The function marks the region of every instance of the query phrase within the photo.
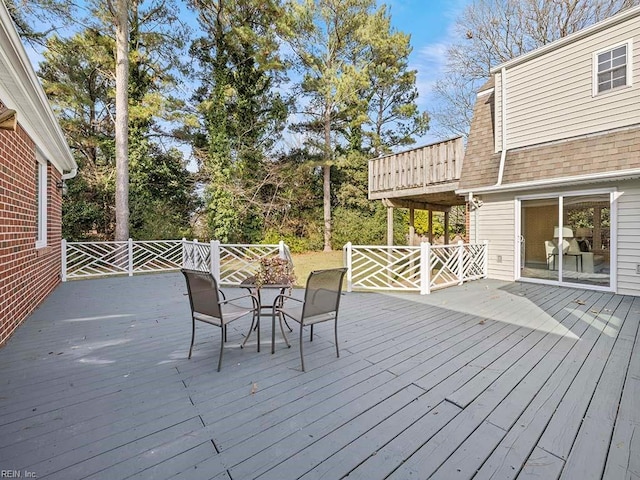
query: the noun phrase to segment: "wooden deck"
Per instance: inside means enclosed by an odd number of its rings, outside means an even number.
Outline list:
[[[331,325],[317,326],[314,342],[305,344],[307,373],[300,372],[297,335],[290,334],[291,350],[280,341],[273,356],[266,346],[257,354],[254,344],[243,350],[238,348],[249,322],[238,321],[231,330],[221,373],[216,372],[219,330],[205,325],[198,328],[194,358],[187,360],[190,326],[185,284],[179,273],[72,282],[61,285],[0,350],[0,473],[51,479],[323,479],[496,478],[631,479],[640,476],[640,360],[640,298],[549,286],[477,281],[429,295],[350,293],[343,297],[340,324],[341,357],[336,359]],[[268,342],[269,325],[263,325],[263,339]]]

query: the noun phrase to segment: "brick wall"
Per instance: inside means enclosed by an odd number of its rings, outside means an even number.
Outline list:
[[[37,234],[37,163],[34,143],[19,125],[15,131],[0,130],[0,347],[4,344],[13,332],[60,282],[61,206],[61,193],[56,187],[56,182],[60,180],[60,174],[52,165],[48,165],[48,192],[47,247],[35,249]]]

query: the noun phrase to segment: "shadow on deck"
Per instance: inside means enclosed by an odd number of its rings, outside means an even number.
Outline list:
[[[83,479],[165,478],[206,479],[307,479],[506,478],[627,478],[640,475],[640,443],[633,432],[640,423],[640,347],[638,337],[640,298],[584,290],[483,280],[423,296],[412,294],[349,293],[342,299],[339,332],[342,357],[336,359],[331,324],[317,326],[313,343],[305,345],[306,374],[300,371],[296,334],[291,336],[291,350],[280,341],[273,356],[266,346],[257,354],[255,344],[239,349],[250,319],[232,324],[221,373],[216,372],[219,330],[199,324],[193,359],[186,360],[191,329],[185,283],[179,273],[73,282],[61,285],[0,350],[0,469],[40,478]],[[263,321],[263,339],[270,338],[270,325]]]

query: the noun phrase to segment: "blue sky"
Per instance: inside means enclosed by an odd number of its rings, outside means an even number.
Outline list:
[[[422,110],[430,110],[434,102],[431,92],[433,83],[440,75],[444,65],[446,47],[455,40],[453,33],[455,21],[466,5],[470,4],[472,0],[387,0],[385,3],[389,6],[393,26],[403,32],[411,35],[411,43],[413,50],[410,59],[410,68],[418,71],[417,84],[420,95],[418,102],[419,106]],[[418,145],[439,140],[428,134],[418,141]]]
[[[430,111],[435,103],[432,94],[432,85],[440,76],[444,65],[446,47],[455,40],[453,31],[455,20],[463,10],[472,0],[378,0],[378,5],[383,3],[388,6],[393,26],[400,31],[411,35],[411,44],[413,48],[410,58],[410,68],[417,71],[417,85],[419,92],[418,106],[422,110]],[[428,132],[427,135],[417,140],[417,146],[441,140]],[[35,67],[41,59],[40,55],[27,46],[27,51]]]

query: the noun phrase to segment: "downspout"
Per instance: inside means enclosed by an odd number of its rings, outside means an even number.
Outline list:
[[[475,243],[479,243],[478,236],[478,223],[479,221],[478,216],[478,212],[479,206],[475,206],[474,211],[474,235]]]
[[[476,243],[479,242],[478,237],[478,209],[482,206],[483,202],[473,196],[473,192],[469,192],[468,197],[468,201],[473,209],[474,215],[474,240]]]
[[[507,150],[507,117],[506,113],[507,103],[507,89],[506,68],[502,66],[501,74],[501,126],[502,145],[498,176],[496,187],[502,184],[504,170],[505,166]]]

